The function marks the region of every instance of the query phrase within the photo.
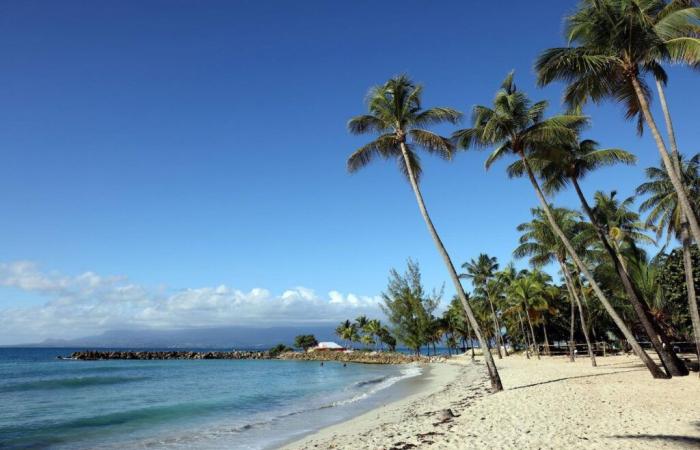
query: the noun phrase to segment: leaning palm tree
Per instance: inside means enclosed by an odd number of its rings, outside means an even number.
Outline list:
[[[531,265],[537,269],[556,261],[562,271],[572,307],[572,317],[574,313],[574,304],[578,309],[581,326],[586,342],[592,366],[597,365],[591,344],[583,308],[575,286],[573,282],[573,278],[567,262],[567,250],[559,238],[554,234],[542,209],[536,208],[531,210],[533,217],[531,221],[518,225],[517,230],[522,233],[520,239],[520,245],[512,252],[516,258],[528,257]],[[552,214],[562,230],[569,237],[579,252],[585,251],[585,244],[588,239],[582,226],[580,213],[564,208],[552,208]],[[573,317],[571,323],[571,336],[573,336]]]
[[[483,106],[474,106],[473,127],[458,131],[453,135],[459,146],[463,148],[497,146],[485,162],[487,169],[497,160],[510,153],[519,157],[553,231],[562,242],[573,261],[589,282],[608,313],[655,379],[668,377],[643,350],[630,330],[615,310],[587,267],[577,253],[567,237],[557,224],[527,157],[534,149],[554,147],[559,144],[568,145],[575,141],[577,129],[588,123],[585,117],[570,115],[557,116],[545,119],[544,112],[548,103],[543,101],[532,104],[526,95],[517,89],[513,81],[512,71],[504,81],[494,100],[494,108]]]
[[[668,40],[673,39],[677,42],[676,46],[683,46],[694,45],[695,49],[683,52],[684,57],[680,60],[697,68],[698,62],[697,39],[700,35],[700,2],[696,0],[674,0],[668,3],[656,0],[657,8],[643,8],[639,11],[647,15],[648,23],[653,25],[662,37]],[[683,181],[682,158],[678,149],[673,123],[665,94],[664,86],[667,82],[666,77],[654,77],[665,122],[674,168],[678,177]],[[681,210],[680,217],[680,227],[686,230],[680,234],[689,235],[689,220]],[[663,53],[660,59],[654,62],[661,64],[670,58],[674,62],[680,58],[675,57],[669,58]],[[696,307],[690,311],[697,311]],[[692,286],[688,285],[689,291]]]
[[[640,206],[640,211],[650,211],[645,224],[656,227],[659,239],[665,230],[667,237],[667,244],[673,236],[679,240],[682,246],[683,260],[689,308],[698,357],[700,358],[700,317],[696,295],[691,254],[691,242],[685,217],[681,210],[675,190],[672,185],[666,172],[656,166],[645,169],[648,180],[637,188],[637,194],[649,196]],[[700,154],[696,154],[692,159],[686,161],[680,158],[681,173],[684,183],[688,188],[695,203],[700,196]],[[693,207],[697,209],[698,205],[694,203]]]
[[[503,387],[494,361],[487,348],[483,335],[469,304],[453,263],[435,228],[426,208],[419,185],[421,170],[419,158],[416,151],[420,148],[449,160],[453,152],[453,146],[450,140],[423,128],[424,126],[444,122],[457,123],[461,116],[456,110],[442,107],[423,109],[421,105],[422,86],[415,84],[405,76],[399,76],[389,80],[383,85],[372,88],[368,97],[369,114],[362,115],[352,118],[348,124],[350,132],[356,134],[375,133],[379,135],[376,139],[355,151],[348,159],[347,165],[349,172],[356,172],[378,157],[397,160],[401,172],[407,177],[415,195],[419,209],[435,244],[444,262],[469,321],[484,352],[484,356],[493,391],[501,391]]]
[[[691,232],[696,241],[700,243],[700,226],[696,212],[692,208],[675,164],[669,153],[653,116],[650,106],[651,93],[645,79],[648,73],[665,85],[667,78],[661,62],[681,62],[696,66],[700,61],[700,28],[697,21],[700,17],[700,10],[689,1],[631,0],[584,0],[576,12],[566,19],[566,31],[569,47],[547,49],[536,62],[539,85],[546,85],[556,80],[566,81],[567,85],[564,96],[566,102],[575,109],[588,101],[599,102],[605,99],[612,99],[625,104],[627,118],[637,118],[637,126],[640,134],[645,122],[650,129],[670,180],[677,193],[681,207],[689,223]]]
[[[674,352],[668,337],[654,319],[638,289],[631,280],[625,266],[625,260],[620,255],[618,244],[631,238],[651,243],[646,235],[635,225],[636,215],[624,208],[630,203],[629,198],[618,205],[612,194],[607,202],[602,194],[595,194],[599,205],[607,205],[606,209],[612,218],[595,212],[601,208],[591,208],[579,184],[589,173],[599,168],[619,163],[632,164],[636,161],[635,156],[625,150],[614,148],[600,149],[595,141],[587,139],[551,149],[538,149],[532,157],[533,166],[544,180],[543,187],[546,193],[551,194],[558,192],[570,185],[574,187],[584,211],[593,225],[599,240],[610,259],[627,296],[661,360],[671,375],[687,375],[687,368]],[[509,173],[519,175],[524,171],[522,162],[516,162],[509,167]]]
[[[502,360],[502,355],[501,346],[507,353],[500,330],[501,329],[494,305],[494,296],[496,296],[499,284],[495,283],[490,283],[499,267],[496,257],[491,257],[487,254],[481,253],[476,260],[472,259],[468,262],[462,264],[462,268],[465,269],[465,273],[460,274],[458,277],[471,280],[476,291],[484,296],[488,301],[491,312],[498,357]]]

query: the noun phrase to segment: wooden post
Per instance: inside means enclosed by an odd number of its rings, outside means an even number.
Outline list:
[[[606,349],[607,345],[606,342],[601,343],[603,344],[603,357],[604,357],[608,356],[606,354]]]

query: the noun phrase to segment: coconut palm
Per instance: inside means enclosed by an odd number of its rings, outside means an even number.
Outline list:
[[[453,145],[450,140],[421,127],[442,122],[457,123],[461,116],[456,110],[443,107],[423,109],[421,105],[422,86],[415,84],[405,76],[399,76],[389,80],[383,85],[372,88],[368,97],[369,114],[362,115],[352,118],[348,124],[350,132],[356,134],[375,133],[379,135],[376,139],[355,151],[348,159],[347,165],[349,172],[356,172],[378,157],[396,159],[402,173],[407,177],[415,196],[421,213],[433,240],[446,266],[462,305],[482,348],[486,349],[486,342],[483,337],[480,328],[468,303],[467,298],[451,259],[438,234],[426,208],[419,185],[421,171],[420,160],[416,152],[419,148],[448,160],[453,154]],[[484,351],[484,356],[493,391],[499,391],[503,389],[498,372],[492,357],[488,351]]]
[[[465,269],[465,273],[460,274],[458,277],[471,280],[476,290],[480,291],[488,301],[491,312],[498,356],[502,360],[502,355],[501,346],[507,353],[500,330],[501,329],[494,305],[494,297],[498,295],[500,283],[492,283],[495,273],[499,267],[496,257],[491,257],[487,254],[481,253],[476,260],[472,259],[468,262],[462,264],[462,268]]]
[[[543,186],[546,193],[551,194],[558,192],[569,185],[573,186],[578,196],[584,211],[593,225],[600,242],[610,258],[626,294],[654,347],[671,375],[688,375],[686,367],[675,354],[668,338],[662,331],[654,319],[627,272],[624,259],[620,256],[619,245],[623,242],[632,239],[652,243],[644,233],[634,214],[627,210],[632,199],[625,200],[619,206],[613,193],[608,201],[602,194],[597,194],[596,199],[602,207],[597,215],[589,204],[580,186],[580,181],[596,169],[618,163],[633,164],[636,160],[635,156],[625,150],[614,148],[600,149],[597,142],[587,139],[551,149],[539,149],[533,157],[533,165],[544,179]],[[522,164],[514,163],[508,170],[513,174],[520,174],[523,170]],[[612,225],[619,222],[620,226]],[[606,211],[609,217],[602,213]]]
[[[355,320],[355,323],[359,331],[365,331],[365,328],[369,322],[369,319],[364,315],[360,315],[362,316],[358,316]]]
[[[593,217],[607,235],[608,240],[624,265],[625,261],[622,254],[624,248],[634,246],[638,243],[652,245],[657,242],[646,234],[647,229],[640,219],[639,214],[632,210],[634,198],[630,197],[620,201],[617,196],[617,191],[613,190],[609,194],[598,190],[594,195]]]
[[[564,277],[572,308],[572,317],[574,312],[574,304],[578,309],[581,326],[586,342],[592,366],[596,366],[595,356],[593,352],[582,305],[572,279],[572,275],[567,262],[567,250],[561,241],[553,232],[542,209],[536,208],[531,210],[533,217],[531,221],[518,225],[517,230],[522,233],[520,239],[520,244],[513,252],[514,256],[518,258],[528,256],[530,264],[537,269],[556,261],[559,265]],[[550,208],[556,221],[564,233],[571,238],[572,242],[579,251],[585,251],[585,244],[588,239],[585,226],[581,221],[580,213],[564,208]],[[571,319],[571,341],[573,341],[574,319]]]
[[[350,347],[351,343],[356,341],[358,337],[356,325],[350,321],[346,320],[339,325],[335,330],[336,334],[341,339],[345,342],[345,347]]]
[[[646,175],[649,180],[637,188],[637,195],[645,195],[649,197],[640,205],[640,211],[649,211],[646,222],[647,226],[655,226],[659,239],[665,230],[667,237],[667,243],[673,236],[682,243],[683,261],[689,308],[698,357],[700,358],[700,318],[696,296],[691,253],[691,242],[685,217],[681,210],[676,193],[666,172],[656,167],[646,168]],[[680,159],[681,173],[684,183],[688,188],[694,202],[700,198],[700,154],[697,154],[689,160]],[[697,209],[698,204],[692,206]]]
[[[588,280],[605,309],[653,376],[657,378],[667,378],[666,374],[661,370],[639,345],[636,339],[622,319],[614,309],[587,267],[577,253],[569,240],[557,224],[527,158],[527,154],[538,148],[552,148],[558,144],[565,145],[572,143],[576,138],[576,131],[587,122],[586,117],[567,115],[544,118],[547,102],[531,103],[527,96],[515,87],[512,71],[504,81],[494,100],[494,109],[483,106],[474,107],[472,128],[458,131],[453,135],[459,146],[465,148],[476,146],[497,146],[486,161],[487,169],[497,160],[508,154],[516,155],[520,159],[553,231],[562,242],[575,264]]]
[[[653,25],[667,40],[674,39],[682,45],[695,45],[688,51],[684,51],[681,61],[696,67],[698,66],[697,38],[700,33],[700,9],[698,0],[673,0],[667,4],[665,1],[655,2],[659,5],[655,8],[644,8],[639,11],[647,15],[648,23]],[[673,123],[665,94],[664,87],[667,81],[664,76],[655,77],[655,82],[666,126],[674,169],[678,177],[683,181],[682,164],[682,158],[678,149]],[[680,219],[681,228],[687,229],[680,234],[689,234],[689,220],[681,210]],[[678,62],[678,58],[668,58],[664,53],[656,62],[660,64],[669,59],[673,62]],[[668,19],[672,12],[674,16]]]
[[[523,305],[523,310],[529,327],[531,340],[533,344],[535,355],[540,359],[539,345],[535,337],[532,319],[533,312],[541,308],[545,307],[544,302],[544,298],[542,294],[544,287],[536,278],[531,275],[517,278],[509,287],[509,294],[511,298]]]
[[[375,338],[379,339],[381,338],[380,334],[382,329],[382,323],[377,319],[371,319],[373,320],[368,320],[366,324],[364,325],[363,330],[366,334],[372,337],[373,343],[376,343]]]
[[[619,201],[614,190],[609,194],[599,191],[594,194],[593,218],[600,227],[614,251],[624,273],[629,274],[629,270],[627,262],[627,258],[637,259],[641,250],[637,247],[637,243],[655,244],[654,240],[645,234],[646,228],[640,220],[639,215],[630,209],[633,203],[632,197]],[[636,315],[649,337],[652,345],[659,356],[662,364],[671,376],[686,376],[689,372],[686,366],[675,353],[671,339],[651,313],[649,306],[652,299],[640,303],[636,300],[646,298],[628,274],[629,283],[636,296],[630,297],[630,301]],[[629,256],[624,256],[622,252],[626,252]]]
[[[680,62],[696,65],[700,62],[700,41],[697,37],[700,29],[697,24],[700,10],[689,1],[633,0],[584,0],[576,12],[566,19],[566,31],[569,47],[546,49],[536,63],[539,85],[546,85],[556,80],[568,82],[564,97],[569,106],[579,107],[588,101],[598,102],[611,98],[625,105],[627,118],[636,118],[640,134],[644,123],[649,127],[681,206],[688,220],[693,237],[700,243],[700,227],[697,217],[650,109],[650,91],[645,79],[649,73],[664,85],[668,79],[661,62]]]
[[[465,315],[464,309],[459,299],[456,295],[452,300],[448,308],[447,313],[449,317],[449,320],[456,333],[461,337],[463,351],[466,352],[466,343],[469,343],[471,359],[474,359],[475,355],[470,324]]]

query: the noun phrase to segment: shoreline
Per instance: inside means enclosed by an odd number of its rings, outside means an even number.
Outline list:
[[[591,367],[588,358],[579,357],[575,363],[568,362],[568,357],[546,357],[528,360],[518,354],[496,361],[506,390],[491,395],[481,357],[474,363],[464,354],[443,363],[430,364],[425,387],[400,400],[378,407],[352,419],[327,427],[280,447],[284,450],[355,449],[361,450],[429,448],[452,449],[554,449],[569,448],[614,450],[619,449],[687,449],[700,447],[700,386],[697,373],[668,380],[654,380],[634,356],[611,356],[598,359],[598,367]],[[450,409],[455,417],[444,416],[444,409]]]
[[[414,411],[419,404],[438,395],[443,394],[456,384],[468,384],[476,387],[475,392],[481,391],[480,386],[484,384],[483,366],[471,363],[467,358],[454,357],[440,362],[421,364],[424,371],[419,377],[402,381],[405,385],[413,384],[413,386],[403,386],[409,394],[372,409],[359,415],[310,433],[285,443],[279,448],[283,450],[294,450],[328,448],[346,448],[333,446],[332,442],[351,429],[355,439],[375,429],[384,427],[395,421],[401,420],[405,416],[415,416]],[[355,444],[348,442],[348,448]],[[380,448],[371,446],[367,448]]]

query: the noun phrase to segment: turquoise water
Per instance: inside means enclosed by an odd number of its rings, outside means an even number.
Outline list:
[[[177,360],[173,361],[65,361],[54,359],[58,355],[68,355],[74,349],[0,349],[0,449],[92,449],[96,448],[125,449],[259,449],[272,448],[307,433],[358,414],[399,395],[401,380],[417,376],[421,370],[414,366],[385,366],[327,363],[292,361]]]

